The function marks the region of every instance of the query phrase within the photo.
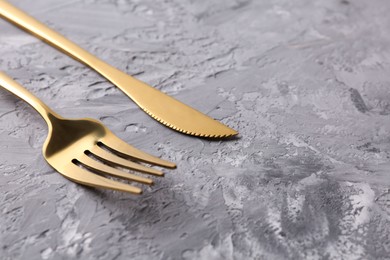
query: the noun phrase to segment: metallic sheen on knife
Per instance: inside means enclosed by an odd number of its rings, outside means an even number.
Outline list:
[[[222,138],[232,136],[238,134],[236,131],[211,118],[171,97],[115,68],[83,49],[79,46],[22,11],[4,0],[0,0],[0,16],[29,32],[74,58],[84,63],[99,73],[119,88],[126,94],[149,115],[161,123],[173,129],[186,134],[202,137],[217,138]]]

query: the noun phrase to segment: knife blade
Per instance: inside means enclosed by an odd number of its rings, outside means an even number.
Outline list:
[[[233,136],[238,134],[238,132],[185,104],[144,83],[106,63],[55,31],[6,1],[0,0],[0,16],[56,48],[93,69],[115,85],[131,98],[140,108],[153,118],[164,125],[182,133],[199,137],[216,138],[223,138]]]

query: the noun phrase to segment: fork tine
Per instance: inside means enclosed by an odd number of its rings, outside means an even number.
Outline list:
[[[142,190],[140,188],[119,182],[97,175],[79,167],[73,163],[69,163],[60,173],[66,177],[73,181],[87,186],[94,187],[104,188],[109,189],[125,192],[136,194],[142,194]]]
[[[122,158],[107,151],[103,149],[96,145],[90,149],[89,150],[93,155],[106,162],[109,164],[112,164],[123,167],[133,170],[158,176],[164,176],[164,173],[158,170],[148,167],[139,164]]]
[[[113,176],[129,180],[151,185],[153,184],[153,180],[133,174],[121,171],[117,169],[104,164],[95,160],[91,158],[85,154],[84,154],[79,158],[77,158],[79,162],[80,162],[86,166],[86,167],[103,174],[107,174]]]
[[[114,135],[109,135],[104,137],[101,141],[104,145],[117,152],[125,156],[126,156],[148,163],[164,167],[173,169],[176,168],[176,164],[168,161],[166,161],[151,155],[141,151],[137,149],[123,141],[119,138]]]

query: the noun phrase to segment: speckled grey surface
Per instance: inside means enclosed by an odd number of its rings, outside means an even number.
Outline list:
[[[240,131],[240,139],[223,142],[192,138],[167,129],[147,116],[121,92],[92,71],[4,21],[0,21],[0,69],[6,71],[60,113],[69,117],[92,117],[100,119],[123,139],[144,150],[178,163],[178,169],[169,173],[141,196],[85,188],[70,182],[52,170],[41,157],[41,147],[46,135],[46,125],[34,110],[4,91],[0,90],[0,259],[197,259],[390,259],[390,2],[386,0],[316,0],[258,0],[164,0],[93,0],[33,1],[11,0],[17,5],[115,66],[178,98]]]

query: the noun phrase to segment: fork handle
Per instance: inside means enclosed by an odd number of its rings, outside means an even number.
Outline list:
[[[51,121],[53,118],[53,116],[57,118],[62,118],[57,114],[44,103],[39,99],[27,90],[21,85],[15,81],[3,72],[0,71],[0,86],[4,88],[13,94],[17,96],[25,101],[35,109],[45,120],[51,128]]]
[[[0,16],[21,28],[29,32],[56,48],[60,50],[90,67],[109,80],[112,81],[112,75],[117,75],[125,74],[129,78],[133,79],[135,84],[139,80],[137,80],[119,70],[103,61],[98,58],[63,36],[16,7],[4,0],[0,0]]]

